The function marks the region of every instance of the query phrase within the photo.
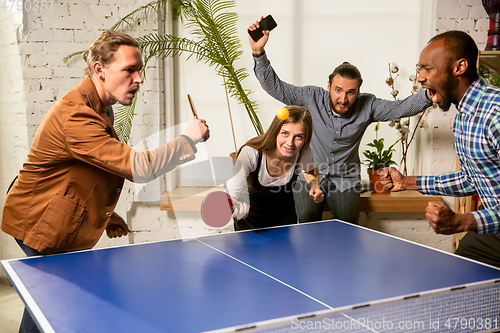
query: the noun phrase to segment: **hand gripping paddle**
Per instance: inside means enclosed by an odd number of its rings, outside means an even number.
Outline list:
[[[207,194],[203,200],[201,207],[201,217],[205,224],[211,227],[218,228],[227,225],[231,218],[233,210],[232,204],[232,200],[231,196],[227,193],[223,191],[215,191]]]

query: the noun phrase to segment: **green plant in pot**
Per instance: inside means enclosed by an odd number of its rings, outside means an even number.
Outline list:
[[[366,144],[370,147],[375,149],[373,150],[366,149],[363,153],[366,159],[362,162],[368,167],[368,172],[370,180],[370,188],[373,193],[389,193],[383,186],[380,179],[379,171],[385,168],[394,165],[398,164],[392,160],[394,150],[396,149],[392,148],[402,139],[399,139],[386,149],[384,149],[384,138],[379,139],[377,134],[373,142]],[[376,133],[378,133],[379,125],[378,122],[375,128]]]
[[[479,74],[487,83],[495,86],[500,87],[500,75],[499,75],[495,72],[492,73],[489,68],[481,64],[479,64]]]

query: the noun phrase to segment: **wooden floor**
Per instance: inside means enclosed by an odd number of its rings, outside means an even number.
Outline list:
[[[16,333],[19,331],[19,327],[24,309],[24,305],[22,301],[15,290],[10,284],[6,277],[0,277],[0,331],[3,333]]]

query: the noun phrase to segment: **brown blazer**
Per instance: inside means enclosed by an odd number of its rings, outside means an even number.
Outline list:
[[[112,108],[104,109],[91,78],[85,78],[50,109],[38,129],[26,161],[6,198],[2,215],[1,230],[22,241],[28,246],[47,254],[92,248],[100,238],[114,210],[125,179],[137,182],[147,182],[185,162],[194,159],[195,147],[184,137],[180,136],[155,150],[144,152],[134,151],[127,145],[119,141],[112,125]]]

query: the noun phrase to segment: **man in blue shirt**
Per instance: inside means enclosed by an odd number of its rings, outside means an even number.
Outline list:
[[[448,110],[451,104],[456,104],[458,111],[453,125],[455,149],[459,159],[460,171],[438,176],[410,176],[404,177],[394,168],[384,169],[385,175],[382,182],[390,191],[415,190],[425,194],[452,196],[468,196],[478,193],[485,208],[471,213],[459,214],[455,213],[442,202],[430,202],[426,210],[426,217],[435,232],[441,234],[450,234],[466,231],[470,231],[460,243],[456,253],[500,267],[500,240],[498,236],[500,219],[500,89],[486,83],[478,76],[476,65],[478,57],[478,49],[473,39],[466,32],[456,31],[448,31],[432,38],[421,54],[419,64],[420,73],[417,80],[431,92],[433,102],[438,104],[444,111]]]
[[[297,182],[293,192],[299,222],[321,221],[324,204],[326,202],[334,218],[357,224],[360,210],[360,170],[359,147],[363,135],[367,127],[374,122],[391,120],[415,115],[428,108],[432,103],[424,90],[401,101],[390,101],[377,98],[373,94],[359,93],[362,80],[359,70],[354,66],[346,62],[337,67],[329,77],[327,89],[315,86],[295,86],[280,80],[271,66],[264,49],[269,37],[269,31],[263,31],[264,35],[256,43],[249,35],[249,43],[252,50],[255,63],[254,72],[264,90],[270,95],[286,105],[297,105],[305,107],[310,111],[313,121],[313,135],[311,143],[320,175],[320,186],[326,198],[322,203],[314,203],[308,196],[310,187],[304,180]],[[255,30],[260,24],[256,21],[249,26],[247,30]]]

